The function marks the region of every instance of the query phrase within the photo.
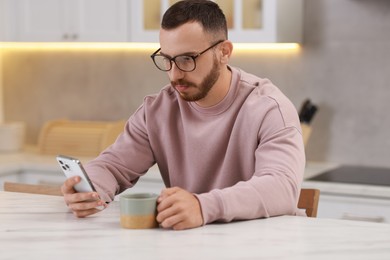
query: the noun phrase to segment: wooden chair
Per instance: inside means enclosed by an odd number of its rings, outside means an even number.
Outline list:
[[[298,208],[307,210],[306,211],[306,213],[308,217],[317,217],[317,213],[318,207],[319,202],[320,190],[316,189],[301,189],[300,196],[298,202]]]
[[[4,191],[14,192],[29,193],[39,194],[50,195],[61,196],[63,195],[61,191],[60,185],[35,184],[28,184],[20,183],[8,182],[4,182]]]

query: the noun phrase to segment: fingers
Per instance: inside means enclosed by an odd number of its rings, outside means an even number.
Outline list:
[[[76,176],[71,178],[66,179],[66,180],[61,187],[61,190],[64,195],[67,194],[75,193],[76,192],[73,187],[82,180],[81,179],[79,176]]]
[[[64,200],[75,216],[82,218],[96,213],[104,209],[108,206],[105,202],[100,199],[98,194],[95,192],[88,192],[84,193],[80,193],[66,194],[64,196]]]
[[[172,215],[171,217],[164,219],[164,221],[160,223],[160,226],[164,228],[171,228],[174,230],[181,230],[190,228],[188,223],[179,215]]]
[[[180,213],[181,209],[177,202],[175,206],[176,199],[173,197],[169,197],[171,198],[167,198],[158,205],[157,209],[158,213],[157,217],[157,221],[164,225],[163,221],[167,221],[169,217],[174,216]],[[166,223],[165,222],[166,226],[170,226],[174,224],[172,219],[169,223],[171,224]],[[179,221],[178,218],[177,221]]]
[[[83,201],[69,204],[68,206],[72,211],[75,216],[81,218],[94,214],[98,212],[107,207],[107,204],[100,200],[86,200],[88,201]]]
[[[179,230],[201,226],[203,223],[203,218],[202,216],[199,202],[193,194],[179,188],[168,188],[170,189],[163,190],[161,194],[158,199],[158,203],[157,210],[158,211],[157,220],[163,228],[171,228],[177,230]]]
[[[64,198],[67,205],[75,204],[88,201],[88,202],[95,201],[99,201],[99,195],[95,192],[86,192],[76,193],[77,192],[73,193],[64,194]]]
[[[99,195],[95,192],[81,192],[79,193],[74,190],[73,186],[81,181],[80,177],[76,176],[68,179],[65,181],[61,188],[62,194],[63,192],[65,202],[68,207],[73,213],[76,216],[82,218],[96,213],[107,207],[106,203],[100,199]]]
[[[181,189],[177,187],[175,187],[171,188],[163,189],[157,201],[159,203],[161,202],[168,197],[173,194],[179,191]]]

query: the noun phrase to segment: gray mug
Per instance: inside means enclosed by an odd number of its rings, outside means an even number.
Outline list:
[[[158,195],[153,193],[135,193],[133,194],[129,193],[120,195],[120,223],[123,228],[136,229],[142,229],[155,228],[159,226],[156,219],[157,214],[157,210],[156,208]]]

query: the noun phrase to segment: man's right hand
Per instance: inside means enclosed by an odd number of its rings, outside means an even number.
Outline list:
[[[81,181],[80,177],[76,176],[68,179],[65,181],[61,188],[62,194],[63,192],[65,202],[74,215],[81,218],[94,214],[100,211],[97,207],[103,208],[103,209],[107,207],[107,204],[101,200],[97,192],[85,192],[79,193],[75,191],[74,186]]]

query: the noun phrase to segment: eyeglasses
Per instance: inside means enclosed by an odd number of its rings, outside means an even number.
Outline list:
[[[157,53],[162,49],[160,48],[151,55],[151,57],[154,63],[159,70],[164,71],[170,71],[172,68],[172,62],[176,63],[177,68],[181,70],[181,71],[188,72],[194,71],[196,67],[196,58],[197,58],[204,53],[221,43],[225,41],[226,40],[220,40],[215,43],[203,51],[195,55],[179,55],[171,58],[164,55]]]

